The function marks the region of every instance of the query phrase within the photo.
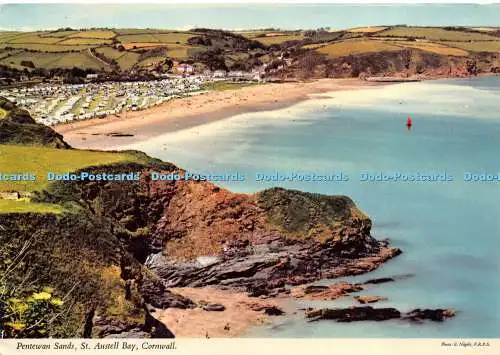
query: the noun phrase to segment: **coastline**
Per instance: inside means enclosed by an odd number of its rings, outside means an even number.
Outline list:
[[[177,99],[144,111],[126,112],[101,119],[93,119],[57,125],[52,128],[63,137],[73,148],[84,149],[112,150],[123,146],[147,140],[166,133],[180,130],[231,117],[242,113],[275,110],[291,106],[297,103],[311,98],[311,95],[334,91],[353,90],[377,87],[391,83],[369,82],[356,79],[320,79],[308,82],[274,83],[240,88],[235,90],[215,91],[193,97]]]
[[[95,144],[95,146],[80,146],[73,141],[68,141],[77,148],[104,149],[115,149],[113,143],[129,140],[136,141],[152,138],[170,131],[178,130],[222,119],[245,112],[279,109],[310,98],[312,94],[318,94],[329,91],[353,90],[389,84],[387,83],[366,84],[358,80],[335,80],[319,80],[301,85],[296,83],[278,84],[270,84],[256,87],[220,92],[213,92],[197,97],[180,99],[146,111],[133,112],[125,119],[114,118],[103,120],[84,121],[60,126],[62,133],[66,136],[64,128],[81,144]],[[191,337],[199,338],[207,336],[211,338],[236,337],[245,335],[250,327],[268,323],[271,319],[264,312],[251,309],[249,301],[261,303],[263,299],[248,296],[243,293],[203,286],[198,288],[182,285],[168,290],[190,299],[199,304],[224,304],[225,310],[221,312],[204,310],[202,306],[192,309],[169,308],[156,310],[156,316],[179,338]],[[362,261],[350,267],[365,273],[373,270],[371,260],[367,265]],[[126,134],[134,134],[134,137],[116,137],[104,135],[112,132]],[[203,103],[209,104],[207,116],[200,114],[204,107]],[[264,98],[259,100],[258,92],[266,88]],[[299,280],[306,284],[315,280]],[[286,92],[283,88],[291,88],[290,92]],[[81,142],[82,136],[88,138]],[[379,265],[388,260],[381,260]],[[103,129],[114,129],[107,132]],[[321,98],[320,94],[313,98]],[[164,117],[168,113],[172,113],[168,117]],[[277,96],[270,97],[270,93]],[[335,279],[340,275],[333,275]]]

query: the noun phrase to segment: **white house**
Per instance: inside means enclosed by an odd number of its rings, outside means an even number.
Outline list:
[[[177,67],[177,71],[184,74],[190,74],[194,73],[194,66],[187,64],[182,63],[184,64],[179,64]]]
[[[236,78],[242,78],[246,75],[242,72],[244,71],[230,71],[228,74],[229,77]]]
[[[225,78],[227,75],[226,71],[222,70],[217,70],[213,72],[213,77],[216,78]]]

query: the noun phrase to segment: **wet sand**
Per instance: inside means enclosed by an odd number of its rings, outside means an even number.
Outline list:
[[[243,113],[279,109],[309,98],[311,94],[317,94],[331,91],[352,90],[388,84],[363,81],[356,79],[321,79],[307,82],[272,83],[247,87],[231,90],[209,92],[192,97],[173,100],[156,107],[144,111],[126,112],[101,119],[94,119],[63,124],[53,127],[58,133],[63,135],[65,140],[75,148],[88,149],[118,149],[123,146],[146,140],[170,132],[188,128]]]

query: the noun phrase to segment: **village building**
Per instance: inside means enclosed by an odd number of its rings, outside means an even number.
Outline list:
[[[215,70],[213,73],[213,78],[225,78],[227,76],[227,72],[223,70]]]
[[[193,65],[182,63],[177,66],[177,71],[183,74],[189,75],[194,73],[195,71],[195,69]]]

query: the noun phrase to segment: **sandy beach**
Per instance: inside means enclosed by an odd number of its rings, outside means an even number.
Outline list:
[[[363,81],[356,79],[321,79],[316,81],[302,82],[274,83],[245,87],[239,89],[222,91],[214,91],[192,97],[173,100],[156,107],[144,111],[126,112],[115,116],[111,116],[101,119],[94,119],[63,124],[53,127],[57,132],[63,135],[65,140],[73,147],[84,149],[119,149],[119,147],[150,139],[162,134],[195,126],[247,112],[263,111],[279,109],[309,98],[311,94],[317,94],[325,92],[358,89],[388,84]]]
[[[222,311],[207,311],[202,308],[186,309],[174,308],[170,308],[163,310],[157,310],[158,319],[164,323],[177,337],[186,338],[203,338],[207,337],[212,338],[223,338],[240,336],[246,332],[249,327],[265,324],[270,322],[270,316],[266,315],[262,309],[264,307],[277,306],[277,302],[248,296],[244,293],[231,292],[208,287],[201,288],[175,288],[169,289],[173,292],[181,295],[187,297],[197,303],[221,304],[226,308]]]

